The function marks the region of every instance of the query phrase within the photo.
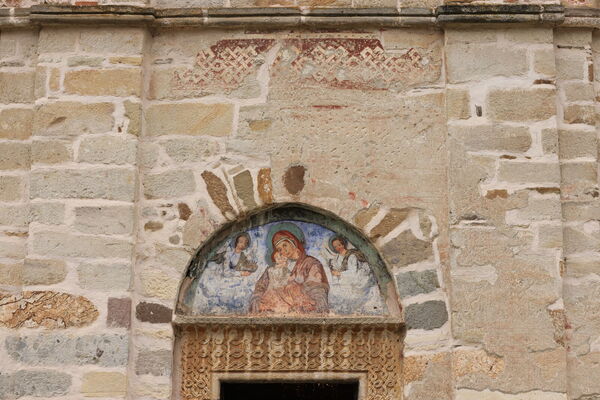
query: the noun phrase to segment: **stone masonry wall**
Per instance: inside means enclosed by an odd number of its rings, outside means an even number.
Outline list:
[[[594,399],[600,395],[598,364],[598,315],[599,239],[595,66],[599,39],[591,29],[537,27],[416,29],[270,30],[148,29],[141,27],[48,26],[0,30],[0,398],[85,398],[169,399],[178,386],[173,379],[173,310],[182,273],[195,250],[228,220],[275,202],[301,202],[330,211],[361,229],[379,249],[395,278],[408,330],[405,345],[403,383],[405,399]]]

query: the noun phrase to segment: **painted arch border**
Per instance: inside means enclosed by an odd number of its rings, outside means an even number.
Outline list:
[[[184,297],[191,284],[200,272],[202,261],[210,258],[224,241],[230,237],[235,232],[243,231],[264,224],[281,220],[292,220],[320,225],[344,236],[352,243],[365,255],[374,274],[383,299],[389,312],[385,317],[392,318],[399,322],[403,322],[402,308],[396,285],[391,271],[377,247],[368,236],[351,223],[330,211],[309,204],[297,202],[287,202],[285,203],[273,203],[268,206],[257,208],[249,212],[238,215],[237,219],[225,223],[213,230],[212,234],[205,239],[195,251],[184,271],[184,275],[180,282],[176,299],[175,312],[176,319],[185,320],[191,316],[184,303]],[[268,318],[257,316],[252,319]],[[366,317],[356,316],[357,319]]]

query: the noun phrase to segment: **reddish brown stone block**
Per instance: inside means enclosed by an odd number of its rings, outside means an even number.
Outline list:
[[[172,318],[172,309],[162,305],[154,303],[140,302],[136,307],[136,318],[142,322],[159,323],[170,323]]]
[[[213,173],[209,171],[204,171],[201,175],[205,182],[207,187],[207,190],[212,200],[222,213],[225,217],[232,218],[235,214],[234,210],[229,201],[227,195],[227,188],[220,178]]]
[[[297,166],[290,166],[286,171],[283,178],[283,182],[285,187],[291,195],[295,195],[302,191],[306,182],[304,180],[306,169],[304,166],[295,165]]]
[[[107,326],[112,327],[123,327],[129,329],[131,325],[131,298],[109,298],[107,306],[108,310],[107,317]]]

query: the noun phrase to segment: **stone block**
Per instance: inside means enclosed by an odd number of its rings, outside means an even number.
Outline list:
[[[563,210],[563,216],[566,221],[579,221],[596,220],[600,220],[600,208],[596,202],[588,202],[584,203],[580,202],[565,201],[562,206]]]
[[[469,151],[486,151],[515,152],[522,153],[528,151],[532,142],[532,138],[528,128],[524,127],[517,127],[508,125],[496,124],[489,125],[467,126],[448,126],[448,134],[450,138],[456,139],[459,144]]]
[[[568,49],[561,49],[556,51],[555,57],[557,77],[562,80],[583,80],[587,78],[588,61],[586,50]]]
[[[191,135],[226,136],[232,134],[233,124],[233,118],[234,106],[231,104],[219,104],[182,103],[178,104],[160,104],[150,106],[146,112],[145,116],[147,124],[148,134],[151,136],[168,135],[172,134]],[[170,118],[164,118],[167,114]]]
[[[30,152],[31,148],[29,143],[13,142],[0,142],[0,170],[29,169],[31,160],[31,154]]]
[[[506,40],[520,44],[524,42],[529,43],[548,44],[552,44],[554,34],[553,29],[546,27],[519,27],[515,29],[511,28],[504,30],[504,36]]]
[[[136,66],[141,66],[142,64],[142,57],[140,56],[120,56],[116,57],[110,57],[108,61],[112,64],[118,64]]]
[[[556,220],[560,220],[561,216],[561,208],[558,196],[554,197],[538,197],[534,198],[530,197],[527,206],[519,209],[509,210],[506,215],[506,219],[509,224],[516,225],[528,225],[532,221]]]
[[[132,253],[133,247],[132,243],[126,240],[99,236],[89,236],[77,235],[56,231],[40,231],[35,233],[31,237],[32,241],[31,246],[32,251],[36,254],[47,256],[94,258],[130,258]]]
[[[24,291],[19,294],[3,298],[3,309],[0,315],[0,324],[12,329],[25,327],[34,328],[43,327],[47,329],[61,329],[86,326],[94,322],[99,314],[94,304],[85,297],[51,291]]]
[[[554,43],[559,47],[580,47],[591,46],[592,42],[592,30],[588,29],[566,28],[555,29],[554,36]]]
[[[33,202],[29,204],[30,210],[30,221],[48,225],[59,225],[64,223],[65,217],[65,206],[63,203],[49,202]]]
[[[172,198],[178,198],[192,193],[196,190],[196,185],[194,175],[191,170],[173,170],[155,174],[148,174],[143,179],[144,195],[149,199],[161,198],[165,199]]]
[[[141,302],[136,305],[136,317],[139,321],[143,322],[156,323],[170,323],[172,320],[172,316],[173,310],[165,306],[155,303]]]
[[[23,184],[21,176],[0,175],[0,201],[17,201],[23,198]]]
[[[161,141],[161,145],[167,154],[173,161],[178,163],[195,162],[205,162],[207,158],[217,156],[221,151],[221,146],[216,142],[208,138],[202,137],[182,137],[175,139],[169,139]]]
[[[31,157],[32,163],[54,164],[72,161],[72,144],[70,141],[56,140],[33,140],[31,148]]]
[[[6,337],[5,342],[6,351],[13,360],[29,365],[54,366],[71,365],[95,365],[103,367],[114,367],[127,365],[128,356],[128,344],[129,340],[127,335],[109,334],[87,335],[75,337],[67,334],[37,334],[39,335],[19,336],[14,335]]]
[[[29,138],[32,132],[33,120],[33,110],[29,109],[9,108],[11,109],[5,109],[0,111],[0,139],[25,140]]]
[[[503,182],[518,183],[524,184],[528,183],[535,184],[549,183],[556,184],[560,183],[559,167],[558,163],[548,162],[538,162],[510,160],[501,160],[498,173],[498,179]]]
[[[550,88],[527,89],[499,89],[491,90],[488,95],[488,114],[493,121],[509,121],[520,122],[540,120],[545,120],[555,115],[555,90]]]
[[[22,275],[23,263],[0,263],[0,285],[15,286],[22,286]]]
[[[542,147],[544,154],[553,154],[553,155],[558,153],[558,134],[557,129],[554,128],[542,129],[541,135]]]
[[[125,397],[127,390],[127,377],[123,373],[115,372],[89,372],[83,375],[83,379],[81,389],[81,393],[86,397]]]
[[[568,124],[585,124],[593,126],[595,125],[596,116],[595,105],[588,105],[572,104],[564,107],[564,122]]]
[[[21,370],[12,374],[12,395],[16,398],[27,396],[31,396],[40,398],[44,398],[62,396],[68,394],[72,383],[72,379],[70,375],[63,372],[48,370]]]
[[[446,65],[449,82],[454,83],[490,78],[496,76],[517,76],[525,74],[528,69],[527,57],[525,48],[505,47],[492,44],[454,44],[446,46]]]
[[[107,316],[106,323],[108,327],[116,327],[129,329],[131,325],[131,304],[132,306],[131,298],[109,298],[107,305]]]
[[[38,49],[40,54],[43,53],[56,53],[71,52],[76,50],[76,46],[78,35],[77,28],[61,28],[45,26],[40,32],[39,37]]]
[[[538,242],[540,247],[545,248],[561,248],[563,243],[563,237],[562,226],[550,225],[540,225],[538,232]]]
[[[448,318],[448,314],[445,302],[440,300],[435,300],[422,303],[412,304],[406,307],[405,312],[405,318],[407,329],[419,329],[430,330],[439,328],[447,322]]]
[[[67,270],[66,263],[62,260],[61,260],[26,258],[24,262],[22,276],[23,285],[50,285],[62,282],[65,278],[67,274]]]
[[[456,89],[446,89],[446,105],[448,118],[453,119],[466,119],[470,118],[470,95],[468,90]]]
[[[565,97],[567,102],[584,101],[591,101],[594,97],[594,89],[593,84],[589,82],[579,81],[573,81],[569,82],[565,82],[561,83],[562,88],[564,91]]]
[[[560,147],[559,148],[559,156],[561,160],[569,159],[573,159],[581,157],[591,157],[595,158],[597,155],[597,136],[595,130],[567,130],[558,130]]]
[[[550,76],[556,76],[556,66],[554,48],[549,48],[547,49],[538,49],[533,51],[533,66],[534,72],[540,74]]]
[[[134,164],[136,161],[136,156],[137,142],[134,138],[126,136],[96,136],[88,136],[83,138],[79,147],[78,158],[79,162],[112,164]]]
[[[95,57],[76,55],[78,56],[72,56],[67,59],[67,67],[78,67],[82,66],[89,67],[100,67],[105,58],[101,57]]]
[[[113,117],[114,107],[112,103],[98,103],[86,104],[74,102],[55,102],[40,105],[37,109],[34,118],[33,131],[35,135],[58,135],[62,136],[75,135],[80,135],[86,133],[103,133],[112,131],[114,121]]]
[[[383,45],[386,50],[398,50],[409,49],[414,47],[427,48],[431,46],[435,43],[442,40],[441,32],[431,29],[414,29],[403,31],[391,29],[391,30],[382,30],[382,38]],[[396,5],[393,6],[395,9]]]
[[[75,219],[74,226],[78,231],[85,233],[110,235],[115,234],[123,234],[128,235],[132,233],[133,229],[134,210],[132,206],[85,206],[74,208]]]
[[[93,264],[83,263],[78,266],[77,272],[78,274],[79,285],[84,289],[104,291],[124,291],[129,289],[131,278],[131,266],[124,264]]]
[[[233,218],[235,216],[235,212],[228,198],[228,189],[219,176],[210,171],[204,171],[201,175],[205,183],[209,195],[213,202],[219,209],[224,216],[229,219]]]
[[[169,275],[157,269],[150,269],[145,271],[141,275],[141,280],[144,294],[149,297],[154,297],[166,300],[171,300],[175,299],[179,285],[179,279]]]
[[[128,100],[124,102],[125,111],[124,116],[128,119],[127,132],[132,135],[139,136],[141,132],[141,122],[142,108],[141,103],[137,103]]]
[[[142,375],[147,374],[155,376],[170,376],[171,372],[172,358],[172,350],[143,350],[138,353],[136,361],[135,370],[137,375]]]
[[[141,54],[143,45],[145,29],[141,28],[115,27],[96,27],[88,29],[81,30],[79,37],[79,47],[80,51],[88,53],[94,53],[105,54],[109,53],[122,54]]]
[[[439,283],[437,277],[437,272],[434,270],[428,270],[424,271],[411,271],[397,274],[396,279],[398,291],[402,298],[410,297],[415,295],[429,293],[439,288]]]
[[[34,88],[35,74],[34,70],[29,72],[0,72],[0,103],[10,104],[11,103],[31,103],[34,99]]]
[[[534,400],[566,400],[566,397],[564,393],[559,393],[551,391],[546,392],[538,390],[534,390],[527,393],[512,394],[501,391],[493,391],[486,389],[481,391],[462,388],[456,391],[456,400]]]
[[[3,236],[0,236],[0,252],[5,258],[9,258],[19,260],[25,258],[26,248],[26,242],[20,238],[15,238]]]
[[[0,225],[22,228],[27,227],[29,220],[29,209],[27,204],[20,204],[16,205],[0,205]]]
[[[561,166],[561,174],[562,180],[564,184],[570,184],[578,182],[588,182],[593,183],[597,182],[597,176],[598,162],[578,162],[576,163],[563,163]]]
[[[135,174],[133,170],[129,169],[63,169],[59,170],[40,170],[32,171],[30,181],[30,198],[59,199],[64,198],[79,198],[88,199],[97,198],[111,200],[133,201],[135,193]]]
[[[404,231],[400,235],[384,245],[382,249],[382,254],[389,265],[393,268],[398,268],[422,261],[430,259],[433,257],[433,251],[431,243],[414,237],[410,231]]]
[[[110,69],[100,70],[90,69],[69,71],[65,73],[64,83],[65,93],[87,96],[140,96],[141,90],[141,70],[137,68],[129,68],[127,69]]]

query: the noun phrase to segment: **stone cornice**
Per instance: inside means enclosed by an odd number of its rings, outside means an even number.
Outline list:
[[[56,6],[40,5],[25,9],[0,9],[0,27],[9,27],[68,24],[145,25],[155,27],[239,28],[245,27],[264,28],[291,28],[296,27],[319,28],[358,28],[370,27],[390,28],[408,26],[430,26],[498,24],[562,25],[595,28],[600,27],[600,9],[582,8],[565,8],[560,5],[491,5],[449,4],[440,6],[435,9],[419,8],[337,8],[305,9],[280,7],[268,8],[214,8],[208,9],[192,8],[162,9],[128,6]]]

